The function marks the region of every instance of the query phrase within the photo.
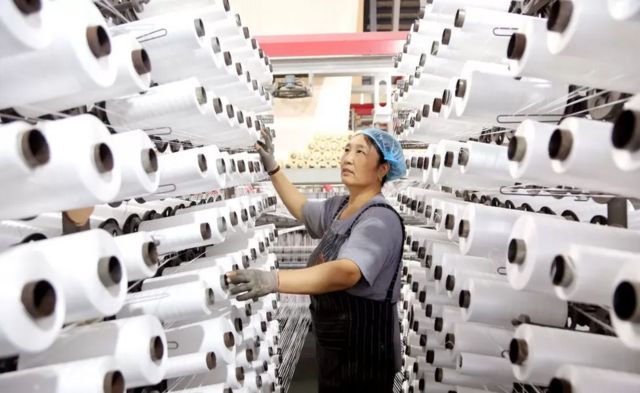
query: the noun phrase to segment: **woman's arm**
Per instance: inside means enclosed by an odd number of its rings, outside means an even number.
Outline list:
[[[271,176],[271,180],[280,198],[281,198],[287,209],[297,220],[302,220],[302,209],[307,200],[307,199],[288,179],[281,168],[278,172]]]
[[[325,262],[309,268],[285,270],[279,270],[278,275],[278,291],[282,293],[305,294],[319,294],[344,290],[351,288],[359,281],[362,276],[358,265],[352,261],[347,259],[341,259],[335,261]]]
[[[270,173],[277,171],[271,176],[271,180],[279,196],[282,200],[289,212],[298,220],[302,220],[302,208],[307,201],[306,197],[301,193],[297,189],[287,178],[282,169],[277,170],[278,164],[275,158],[273,141],[270,133],[262,129],[263,142],[260,141],[255,145],[266,171]]]

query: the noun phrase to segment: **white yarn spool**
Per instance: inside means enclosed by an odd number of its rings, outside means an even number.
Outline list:
[[[195,153],[200,153],[204,155],[209,166],[204,179],[200,179],[190,183],[185,183],[179,189],[172,192],[163,192],[164,195],[168,194],[176,196],[187,194],[193,194],[202,192],[206,192],[217,189],[225,188],[226,185],[225,176],[226,167],[217,146],[213,145],[209,145],[199,148],[197,148]]]
[[[214,294],[216,308],[223,307],[229,299],[228,286],[224,274],[227,273],[218,266],[212,266],[181,272],[168,272],[163,269],[163,276],[145,280],[142,287],[144,290],[169,286],[187,282],[198,281],[205,282],[207,287],[213,290]]]
[[[188,262],[183,263],[175,267],[168,267],[163,270],[163,275],[170,275],[185,272],[190,272],[196,270],[212,267],[218,267],[223,270],[223,272],[234,270],[234,265],[240,268],[244,262],[248,265],[249,257],[244,258],[240,253],[236,253],[238,258],[230,256],[231,254],[212,257],[204,257]]]
[[[595,367],[605,367],[609,369],[636,373],[640,372],[640,366],[637,361],[637,352],[626,347],[619,339],[615,337],[528,325],[522,325],[517,328],[510,346],[510,356],[515,377],[520,381],[543,385],[548,384],[551,379],[562,365],[567,364]],[[599,356],[589,356],[595,353]],[[563,347],[562,351],[556,350]]]
[[[220,152],[220,157],[223,162],[225,167],[224,178],[226,187],[233,187],[238,185],[239,176],[238,171],[237,164],[234,157],[232,157],[229,153],[225,151],[226,152]]]
[[[455,14],[458,9],[471,6],[484,9],[506,12],[508,11],[512,3],[508,0],[479,0],[475,1],[471,0],[434,0],[430,3],[426,4],[425,9],[425,14],[430,13]]]
[[[98,87],[90,90],[86,90],[81,93],[56,98],[31,104],[25,108],[16,108],[18,112],[26,116],[35,116],[46,113],[54,113],[61,110],[92,104],[96,102],[103,101],[126,95],[135,94],[148,89],[151,82],[150,73],[152,65],[148,56],[134,36],[130,35],[122,35],[112,39],[113,52],[111,56],[117,70],[115,81],[109,87]]]
[[[237,232],[246,232],[248,229],[247,225],[248,217],[248,212],[240,207],[239,203],[233,203],[230,201],[239,202],[232,199],[231,200],[227,200],[199,205],[183,209],[176,212],[176,215],[187,214],[193,213],[197,215],[217,214],[221,216],[226,220],[227,226],[227,233],[229,234]]]
[[[456,393],[497,393],[502,391],[504,390],[489,390],[485,388],[483,389],[479,389],[462,386],[456,386],[455,389]]]
[[[158,172],[160,180],[159,185],[158,194],[165,193],[172,193],[180,189],[186,184],[190,184],[206,178],[209,167],[214,165],[214,163],[208,163],[206,156],[201,152],[196,149],[191,149],[169,154],[161,155],[158,159],[159,168]],[[215,170],[212,166],[211,170]]]
[[[12,193],[4,193],[0,198],[0,218],[23,218],[45,212],[72,209],[110,201],[116,196],[120,186],[121,179],[120,164],[113,159],[110,135],[105,126],[96,118],[90,115],[81,115],[61,120],[44,122],[37,126],[48,143],[50,158],[46,164],[29,175],[12,181]],[[70,137],[74,140],[73,144],[68,143]]]
[[[427,342],[425,346],[426,349],[429,350],[437,349],[441,349],[445,348],[445,334],[437,332],[433,332],[427,336]]]
[[[629,373],[599,368],[586,367],[571,365],[564,365],[558,369],[554,377],[549,383],[549,393],[566,393],[570,392],[581,393],[594,393],[607,390],[622,393],[630,393],[637,392],[640,387],[640,376],[635,373]]]
[[[435,265],[442,261],[443,254],[459,254],[458,248],[455,243],[449,242],[445,242],[433,241],[427,245],[427,255],[425,261],[428,268],[430,269],[428,273],[430,278],[434,278],[435,271],[430,267],[435,267]]]
[[[121,162],[122,177],[122,181],[120,189],[115,199],[120,200],[127,198],[140,196],[155,192],[159,185],[160,178],[158,174],[158,158],[155,152],[153,143],[149,138],[146,133],[140,130],[134,130],[129,132],[117,134],[112,136],[112,144],[116,161]]]
[[[20,121],[17,121],[0,126],[0,166],[4,168],[0,178],[5,181],[24,176],[28,176],[42,166],[47,165],[50,159],[51,154],[47,140],[44,134],[34,126],[28,123]]]
[[[509,41],[508,32],[512,29],[508,27],[491,26],[491,30],[487,31],[478,31],[468,30],[464,28],[460,29],[450,28],[445,29],[441,38],[441,44],[454,53],[451,57],[461,62],[464,59],[468,60],[483,61],[494,63],[500,63],[504,62],[506,48]],[[443,52],[443,57],[448,55]],[[459,73],[451,77],[461,75]],[[514,14],[503,14],[506,15],[516,15]]]
[[[513,78],[504,66],[488,63],[468,62],[465,67],[457,84],[456,97],[460,100],[456,104],[456,115],[464,119],[472,119],[497,126],[516,125],[529,118],[534,120],[555,122],[559,120],[564,112],[565,105],[559,97],[566,97],[569,90],[568,85],[541,80],[524,78],[518,80]]]
[[[408,33],[406,43],[404,49],[408,54],[416,55],[420,55],[423,53],[428,53],[433,43],[438,37],[438,32],[442,31],[443,27],[433,26],[428,26],[428,30],[424,32],[420,33],[416,32],[412,32]]]
[[[499,382],[488,377],[470,376],[461,374],[454,369],[444,368],[436,368],[435,379],[438,382],[449,385],[473,387],[478,388],[500,390],[498,386],[494,384]]]
[[[0,83],[3,87],[0,96],[0,107],[5,108],[22,106],[24,110],[33,110],[37,113],[42,114],[37,106],[29,107],[28,105],[42,101],[81,93],[86,90],[105,88],[113,84],[116,76],[116,66],[111,51],[110,36],[105,22],[96,6],[92,3],[79,2],[74,0],[62,0],[48,3],[42,10],[41,18],[51,21],[51,43],[40,49],[0,59],[0,67],[3,71],[0,77]],[[8,11],[3,6],[2,13]],[[65,19],[68,23],[59,23]]]
[[[467,203],[465,202],[460,203],[454,202],[447,202],[444,206],[443,212],[444,218],[444,224],[443,228],[446,233],[449,240],[453,242],[457,242],[459,237],[459,218]]]
[[[607,248],[594,247],[587,245],[571,245],[565,254],[558,255],[554,259],[551,270],[556,295],[562,299],[575,302],[600,305],[606,307],[612,307],[612,299],[611,295],[615,289],[615,281],[621,269],[627,264],[631,264],[638,258],[638,254]]]
[[[514,224],[524,213],[520,211],[469,203],[463,211],[459,225],[459,240],[460,252],[466,255],[469,255],[493,259],[497,266],[503,265],[507,255],[510,235]]]
[[[243,327],[242,332],[242,336],[245,341],[249,339],[256,339],[260,340],[265,338],[267,334],[268,326],[267,322],[263,320],[259,314],[253,314],[249,319],[249,324]]]
[[[146,314],[154,315],[164,323],[182,322],[198,318],[204,318],[212,314],[215,308],[215,296],[213,290],[207,287],[204,281],[195,281],[182,284],[177,284],[154,289],[150,289],[139,292],[128,294],[122,308],[117,314],[118,318],[124,318]]]
[[[165,128],[174,129],[180,129],[184,127],[184,122],[197,120],[202,118],[205,112],[204,106],[207,101],[206,92],[196,78],[190,78],[150,88],[144,95],[135,95],[112,100],[106,102],[105,109],[111,125],[119,131],[125,131],[131,129],[155,130],[162,134],[166,133]]]
[[[209,372],[216,367],[216,356],[214,352],[210,352],[208,353],[195,353],[167,358],[164,379],[183,377]]]
[[[0,35],[1,39],[0,50],[4,57],[8,57],[17,55],[46,47],[50,42],[51,20],[45,16],[47,14],[43,9],[50,6],[47,1],[37,1],[32,3],[16,0],[18,1],[7,1],[0,3]]]
[[[636,188],[632,186],[640,179],[640,175],[636,172],[620,171],[614,161],[610,151],[601,147],[611,143],[611,137],[612,123],[603,122],[572,117],[563,120],[551,136],[549,140],[548,151],[551,158],[551,165],[556,174],[554,178],[560,183],[598,191],[610,191],[623,194],[636,196],[640,195]],[[592,164],[597,161],[597,165]]]
[[[443,195],[443,197],[437,196],[432,197],[425,205],[425,216],[427,220],[428,225],[434,226],[437,231],[442,233],[444,230],[445,219],[446,217],[444,214],[445,205],[449,202],[456,203],[460,201],[460,200],[451,197],[451,195]],[[438,160],[437,156],[435,159]]]
[[[254,359],[253,347],[253,343],[245,339],[245,343],[241,347],[236,349],[235,361],[233,364],[237,367],[241,367],[246,370],[250,370],[252,366],[252,363]]]
[[[607,2],[574,1],[570,4],[558,4],[551,13],[548,26],[547,44],[551,53],[573,56],[591,59],[595,57],[596,59],[609,58],[615,58],[617,63],[630,64],[638,60],[636,53],[630,53],[619,49],[616,43],[640,32],[640,28],[635,22],[615,20],[609,16],[609,10]]]
[[[158,251],[151,235],[146,232],[138,232],[134,233],[115,237],[114,241],[122,256],[122,264],[126,271],[128,281],[134,281],[154,276],[158,267]]]
[[[454,368],[456,364],[456,359],[452,352],[448,350],[438,349],[434,349],[428,351],[426,356],[427,362],[431,364],[433,367]]]
[[[414,320],[410,327],[413,331],[421,335],[426,335],[428,336],[435,333],[436,331],[434,327],[435,319],[423,316],[414,316]],[[424,351],[425,346],[420,346],[420,351]]]
[[[420,242],[425,243],[429,241],[448,241],[447,235],[443,233],[430,228],[426,228],[414,226],[407,226],[406,229],[411,238]]]
[[[118,207],[113,207],[107,204],[99,205],[95,205],[90,220],[95,221],[103,222],[111,219],[115,220],[125,233],[130,233],[137,231],[137,226],[140,220],[144,217],[146,213],[152,210],[152,208],[142,207],[145,205],[139,205],[132,201],[122,202]],[[60,215],[42,214],[35,219],[34,224],[43,225],[50,227],[54,224],[61,226],[61,219]]]
[[[639,117],[638,111],[639,109],[635,98],[625,104],[625,110],[617,119],[612,132],[612,143],[614,148],[613,153],[613,159],[619,169],[625,171],[637,171],[640,167],[640,156],[635,141],[637,133],[635,127]]]
[[[117,362],[111,357],[104,356],[95,358],[68,362],[18,371],[3,373],[0,377],[0,388],[3,392],[12,393],[125,393],[125,383],[129,387],[129,382],[124,379],[122,371],[117,369]]]
[[[184,356],[193,353],[206,353],[211,352],[215,353],[217,365],[228,364],[233,364],[235,359],[236,343],[241,344],[236,339],[234,325],[227,315],[222,315],[214,318],[184,325],[175,328],[167,329],[166,333],[169,346],[169,355],[173,357],[178,356]]]
[[[442,33],[442,30],[447,27],[447,25],[439,22],[415,20],[410,27],[408,36],[407,34],[406,45],[407,51],[412,54],[423,54],[421,53],[429,54],[431,48],[434,42],[438,40]]]
[[[426,55],[422,54],[423,55],[413,55],[406,53],[399,53],[396,57],[398,61],[397,66],[398,71],[405,73],[410,73],[415,71],[416,67],[424,65],[424,61],[426,60]]]
[[[8,316],[0,321],[0,356],[8,356],[20,353],[30,353],[46,349],[56,338],[64,322],[66,305],[63,293],[63,281],[47,261],[45,255],[38,251],[23,247],[17,247],[4,252],[0,256],[0,265],[5,273],[3,277],[0,291],[2,314]]]
[[[463,322],[455,324],[453,331],[446,334],[447,349],[452,349],[456,354],[466,352],[496,357],[501,357],[508,352],[510,343],[513,336],[513,330],[476,323]]]
[[[447,276],[445,282],[448,296],[453,299],[459,299],[460,294],[469,279],[476,278],[486,280],[503,282],[507,282],[506,275],[499,274],[493,265],[483,264],[475,264],[473,265],[463,265],[452,270]]]
[[[610,14],[614,19],[619,20],[626,21],[635,22],[639,20],[640,12],[640,4],[632,0],[608,0],[608,7]]]
[[[454,328],[455,324],[463,321],[463,317],[459,309],[452,307],[443,307],[442,317],[435,318],[434,327],[436,331],[441,332],[445,332],[450,331]]]
[[[507,272],[509,281],[513,288],[541,292],[552,293],[553,289],[549,276],[551,265],[555,256],[566,252],[571,244],[596,246],[636,252],[640,251],[639,235],[633,231],[612,227],[605,227],[556,219],[540,215],[526,215],[517,220],[513,227],[509,242],[508,260],[513,262],[507,263]],[[558,238],[558,233],[562,233],[562,237]]]
[[[141,224],[141,228],[145,230],[160,228],[168,228],[179,225],[183,225],[191,223],[205,223],[209,224],[211,231],[210,240],[207,244],[223,242],[227,233],[227,229],[231,224],[228,220],[228,209],[223,206],[218,206],[200,210],[180,209],[175,216],[158,219],[148,223]],[[208,204],[200,206],[208,207]]]
[[[440,383],[435,382],[435,371],[431,372],[429,378],[430,382],[425,382],[424,387],[425,391],[436,393],[448,393],[454,390],[458,390],[456,386],[448,385]]]
[[[449,254],[445,254],[440,263],[435,265],[435,269],[439,270],[438,272],[434,272],[434,277],[436,281],[436,288],[441,294],[444,290],[448,290],[449,284],[455,284],[455,278],[453,282],[448,282],[448,276],[457,270],[463,271],[466,270],[490,273],[494,275],[498,273],[496,268],[496,263],[492,260],[487,258],[464,255]],[[439,265],[441,269],[437,269]]]
[[[32,241],[44,239],[61,235],[63,231],[35,225],[31,225],[27,222],[5,220],[0,222],[0,250],[4,251],[15,245]]]
[[[185,224],[162,229],[148,231],[156,243],[159,254],[164,254],[209,244],[211,239],[211,226],[207,223],[199,223],[195,223]]]
[[[462,308],[462,315],[465,321],[484,323],[500,326],[507,326],[522,316],[532,323],[560,327],[565,326],[568,314],[568,306],[566,301],[559,299],[553,295],[542,293],[515,290],[507,283],[490,280],[484,280],[476,278],[472,278],[467,281],[460,294],[459,303]]]
[[[229,17],[230,5],[227,0],[188,0],[177,5],[173,0],[156,0],[153,4],[149,3],[144,4],[141,12],[136,14],[142,19],[164,15],[170,15],[178,12],[193,13],[202,13],[206,14],[212,19],[217,16],[221,18]],[[189,11],[184,11],[186,9]]]
[[[126,34],[132,34],[136,36],[154,63],[153,78],[161,83],[165,83],[177,80],[186,75],[178,70],[171,70],[170,66],[175,63],[175,56],[184,57],[193,57],[195,51],[199,51],[206,44],[205,27],[203,20],[198,17],[183,14],[168,14],[111,27],[115,35]],[[187,65],[188,69],[192,65]]]
[[[432,12],[426,12],[426,8],[423,16],[422,14],[422,18],[414,22],[414,25],[417,25],[418,27],[417,31],[419,31],[423,24],[423,21],[432,22],[436,22],[450,25],[453,24],[454,19],[454,15],[446,13]]]
[[[636,264],[636,260],[632,260],[626,264],[614,281],[614,289],[612,292],[612,297],[613,309],[610,313],[612,324],[620,340],[628,347],[636,350],[640,348],[640,324],[638,321],[638,285],[640,278]]]
[[[462,182],[461,178],[462,178],[457,166],[457,160],[454,159],[457,152],[466,145],[464,144],[466,143],[448,140],[442,140],[438,145],[432,160],[433,172],[433,180],[435,184],[456,185]]]
[[[441,77],[447,78],[451,78],[459,76],[462,71],[465,62],[453,60],[432,55],[428,56],[422,71],[423,74],[435,75]]]
[[[153,66],[148,55],[139,42],[136,37],[130,34],[123,34],[113,38],[114,48],[114,55],[118,64],[118,71],[114,85],[107,89],[103,95],[104,99],[108,99],[129,94],[134,94],[148,89],[151,81],[151,73]]]
[[[243,387],[247,393],[260,393],[263,385],[262,378],[256,371],[249,371],[245,373],[243,384]]]
[[[511,364],[508,359],[501,357],[497,357],[482,355],[471,353],[458,353],[456,360],[456,371],[463,375],[474,376],[482,378],[490,378],[493,383],[513,383],[515,380],[513,373]]]
[[[450,299],[446,294],[442,294],[436,293],[434,283],[427,283],[425,286],[426,298],[430,303],[434,305],[438,305],[457,306],[458,304],[457,299]]]
[[[108,356],[114,359],[115,365],[122,373],[128,387],[137,387],[160,383],[165,372],[167,353],[167,345],[164,332],[160,323],[155,317],[148,315],[138,317],[104,322],[83,326],[77,326],[62,333],[53,344],[46,351],[31,355],[19,357],[18,369],[28,369],[36,367],[104,356]]]
[[[549,177],[555,176],[548,153],[548,144],[552,134],[558,126],[533,121],[529,120],[525,120],[519,125],[514,137],[509,143],[508,158],[511,160],[509,170],[514,179],[527,182],[532,182],[545,185],[550,183]]]
[[[414,88],[405,94],[402,100],[402,104],[408,107],[413,108],[418,108],[422,107],[426,103],[430,103],[436,98],[441,95],[441,91],[435,89],[431,90],[426,90],[419,88]]]
[[[553,194],[535,189],[525,191],[519,195],[513,195],[506,198],[498,194],[487,196],[492,197],[492,202],[496,200],[510,209],[517,208],[527,211],[534,211],[544,213],[550,215],[555,214],[574,221],[589,222],[593,222],[594,218],[599,217],[607,219],[607,207],[605,203],[600,203],[596,202],[592,199],[587,199],[580,197],[573,198],[568,192],[563,195]]]
[[[245,370],[241,367],[236,367],[232,365],[222,365],[215,368],[207,373],[195,375],[187,378],[168,379],[167,384],[171,392],[172,391],[189,388],[211,385],[224,384],[234,389],[241,388],[245,377]]]
[[[257,234],[252,229],[245,234],[243,233],[237,233],[227,238],[225,242],[215,245],[206,249],[207,256],[215,256],[239,250],[250,250],[251,254],[257,258],[258,255],[263,255],[266,250],[263,237]]]
[[[429,299],[429,301],[425,304],[425,314],[426,316],[435,318],[436,317],[442,317],[443,313],[443,310],[448,307],[454,307],[456,306],[451,306],[439,305],[431,304]]]
[[[405,96],[405,100],[409,99],[410,96],[416,94],[422,94],[420,97],[425,101],[420,104],[430,104],[434,98],[441,97],[442,91],[449,86],[449,77],[426,73],[420,73],[414,80],[413,86],[410,87],[409,92]],[[422,105],[417,106],[422,109]]]
[[[509,67],[515,76],[524,76],[602,88],[618,91],[624,91],[633,90],[632,86],[637,86],[638,82],[634,80],[633,71],[633,66],[616,62],[600,61],[600,57],[591,57],[585,58],[562,54],[555,54],[551,53],[547,44],[547,23],[545,19],[529,19],[519,32],[514,34],[510,40],[507,55],[509,59]]]
[[[458,164],[463,175],[470,175],[481,176],[485,179],[487,186],[496,185],[496,186],[509,185],[515,183],[509,171],[509,161],[507,153],[508,149],[507,147],[476,142],[469,140],[458,155]]]
[[[106,232],[102,230],[92,230],[27,244],[19,246],[43,253],[51,266],[60,272],[61,288],[66,304],[65,322],[72,322],[113,315],[121,308],[125,296],[127,280],[126,271],[122,264],[122,256],[112,237]]]

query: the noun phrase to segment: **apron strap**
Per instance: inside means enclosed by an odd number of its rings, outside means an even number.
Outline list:
[[[338,207],[331,220],[331,223],[333,223],[338,216],[342,211],[347,204],[349,199],[349,196],[346,196],[343,200]]]

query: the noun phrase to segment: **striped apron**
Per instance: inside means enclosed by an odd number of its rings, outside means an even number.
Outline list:
[[[394,288],[402,258],[401,254],[397,264],[396,273],[390,283],[384,301],[377,301],[353,295],[343,291],[311,296],[310,309],[316,336],[316,354],[319,367],[319,393],[338,392],[347,392],[388,393],[392,392],[394,378],[397,371],[396,354],[400,349],[395,347],[394,332],[394,322],[397,323],[397,306],[392,300]],[[385,208],[395,212],[402,224],[402,219],[392,207],[385,203],[376,203],[368,206],[360,212],[346,232],[342,234],[335,233],[330,225],[317,247],[309,258],[309,266],[337,259],[340,248],[349,237],[353,228],[364,213],[370,208]],[[331,223],[335,221],[347,202],[348,198],[342,203],[333,217]],[[402,225],[403,239],[401,246],[404,242],[404,225]]]

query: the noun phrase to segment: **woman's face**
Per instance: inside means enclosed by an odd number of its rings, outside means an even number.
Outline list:
[[[380,185],[383,178],[389,170],[388,164],[378,165],[380,157],[375,147],[369,143],[364,135],[355,135],[345,146],[341,161],[341,178],[344,185],[351,186],[368,187],[374,185]]]

